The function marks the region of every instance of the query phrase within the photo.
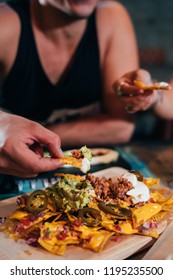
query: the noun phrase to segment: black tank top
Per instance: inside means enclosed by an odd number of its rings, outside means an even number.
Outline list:
[[[64,77],[55,86],[50,82],[44,71],[40,62],[30,20],[29,0],[17,0],[8,2],[8,5],[16,11],[19,16],[21,23],[21,31],[18,49],[14,64],[2,86],[2,93],[0,99],[0,107],[15,114],[43,123],[49,119],[49,121],[58,121],[65,120],[76,117],[86,109],[100,100],[101,96],[100,67],[98,42],[96,28],[95,16],[96,12],[94,11],[92,15],[88,18],[88,23],[84,34],[78,46],[74,57],[70,67]],[[56,114],[52,117],[52,112],[60,112],[60,114]]]

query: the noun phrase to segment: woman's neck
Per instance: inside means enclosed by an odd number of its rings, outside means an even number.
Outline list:
[[[71,17],[67,14],[50,5],[41,5],[36,1],[31,1],[31,14],[32,20],[37,29],[50,39],[54,41],[70,41],[77,40],[81,37],[85,30],[87,22],[87,19],[76,19]]]

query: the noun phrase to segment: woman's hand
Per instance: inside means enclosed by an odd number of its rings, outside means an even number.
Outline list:
[[[149,73],[145,70],[141,69],[139,70],[133,71],[126,74],[121,78],[118,80],[114,82],[113,87],[115,94],[119,96],[124,104],[125,108],[128,113],[134,113],[140,111],[144,111],[148,109],[153,105],[159,101],[160,97],[160,91],[156,90],[146,90],[142,89],[137,86],[134,85],[134,80],[138,80],[142,82],[147,85],[152,83],[151,77]]]
[[[59,136],[40,125],[40,124],[18,116],[2,112],[0,112],[0,173],[5,174],[13,175],[23,177],[34,177],[38,175],[38,173],[43,172],[54,170],[59,167],[63,165],[58,159],[62,156],[62,152],[60,148],[61,142]],[[49,151],[52,157],[44,157],[43,149],[42,148],[44,145]]]

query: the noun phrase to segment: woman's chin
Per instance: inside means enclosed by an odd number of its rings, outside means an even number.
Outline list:
[[[82,18],[86,18],[90,16],[96,7],[98,0],[63,0],[62,2],[57,0],[39,0],[40,4],[44,5],[47,4],[48,4],[62,12],[72,17],[81,19]]]
[[[89,17],[92,13],[94,9],[92,6],[92,8],[90,7],[85,6],[87,7],[77,7],[75,6],[74,10],[72,7],[71,11],[71,15],[77,18],[85,18]]]

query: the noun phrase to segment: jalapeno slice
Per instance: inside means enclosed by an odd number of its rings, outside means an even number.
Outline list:
[[[40,190],[35,190],[37,191],[32,192],[28,198],[27,199],[26,204],[26,208],[28,212],[33,213],[37,213],[42,211],[46,209],[48,202],[48,197],[44,191]]]
[[[100,222],[102,218],[100,213],[99,210],[93,208],[85,207],[87,208],[80,209],[78,213],[78,218],[81,218],[82,222],[86,225],[90,227],[95,226],[97,226]]]
[[[136,170],[130,170],[129,172],[134,174],[135,176],[136,174],[137,180],[142,182],[143,180],[143,175],[141,174],[142,173]]]
[[[106,204],[102,202],[101,201],[98,205],[99,209],[107,213],[117,216],[122,218],[125,217],[131,216],[131,212],[130,209],[129,209],[122,207],[118,204],[112,204],[110,203]]]

